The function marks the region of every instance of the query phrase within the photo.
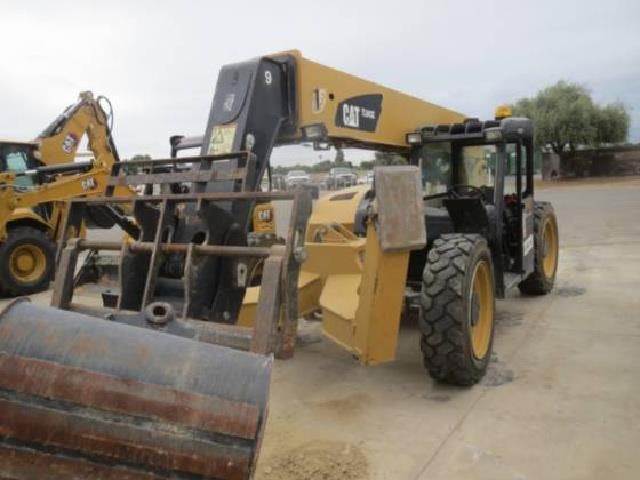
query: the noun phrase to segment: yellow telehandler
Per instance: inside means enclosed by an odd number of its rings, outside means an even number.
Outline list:
[[[199,147],[199,156],[151,160],[113,164],[104,195],[72,199],[62,222],[51,309],[17,300],[0,314],[0,460],[12,478],[252,479],[266,420],[272,357],[287,359],[294,354],[299,314],[307,308],[321,308],[325,333],[367,364],[393,360],[404,297],[419,299],[422,353],[429,373],[438,380],[470,386],[483,375],[491,354],[496,298],[516,284],[525,293],[545,293],[552,288],[557,266],[557,225],[550,205],[534,202],[532,126],[530,120],[506,117],[482,122],[308,60],[295,50],[224,66],[220,71],[204,137],[171,137],[172,152]],[[259,188],[274,146],[302,142],[392,151],[407,157],[410,166],[376,168],[373,189],[337,191],[318,201],[312,217],[309,192],[262,192]],[[83,250],[119,251],[119,287],[103,292],[103,307],[82,303],[73,281],[79,256]],[[252,246],[247,239],[256,202],[291,200],[290,222],[284,245]],[[122,240],[85,240],[77,235],[92,206],[114,209],[128,204],[132,213],[122,224],[128,235]],[[251,288],[250,267],[257,258],[262,261],[261,286]],[[134,197],[120,195],[115,188],[143,185],[145,194]],[[506,167],[512,159],[516,173],[512,186]]]

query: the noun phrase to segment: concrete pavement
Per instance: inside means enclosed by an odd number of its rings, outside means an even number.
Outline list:
[[[376,367],[361,367],[351,356],[325,339],[298,347],[294,360],[276,362],[271,390],[270,414],[257,476],[259,480],[408,479],[412,480],[467,479],[499,480],[548,479],[631,479],[640,478],[640,374],[637,366],[640,354],[640,179],[607,184],[597,183],[542,188],[537,198],[553,201],[559,219],[561,247],[557,286],[547,297],[522,297],[515,291],[497,305],[498,315],[493,360],[484,382],[470,389],[441,386],[428,379],[421,364],[416,325],[403,325],[397,361]],[[34,301],[48,302],[49,292],[34,296]]]
[[[540,189],[538,198],[553,201],[560,222],[561,256],[556,289],[547,297],[522,297],[516,291],[499,303],[494,358],[485,381],[469,390],[437,385],[425,376],[420,360],[416,326],[403,326],[397,362],[377,367],[362,367],[338,348],[325,341],[298,349],[294,361],[277,362],[271,396],[271,409],[258,479],[295,479],[293,474],[277,472],[284,457],[297,458],[308,444],[328,442],[363,452],[368,464],[357,476],[345,466],[346,478],[434,480],[439,479],[631,479],[640,477],[640,376],[637,365],[640,353],[640,295],[637,290],[640,278],[640,181]],[[315,474],[298,478],[325,479],[321,466]]]

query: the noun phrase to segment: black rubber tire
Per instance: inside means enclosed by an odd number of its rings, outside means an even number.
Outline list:
[[[36,228],[25,226],[19,226],[14,228],[10,228],[8,232],[7,240],[0,245],[0,284],[3,294],[9,296],[16,296],[29,295],[47,289],[54,273],[55,253],[55,245],[48,237],[46,233]],[[38,279],[28,283],[21,282],[12,275],[9,260],[12,252],[18,247],[27,244],[32,244],[37,246],[43,251],[46,261],[46,265],[43,274]]]
[[[544,295],[550,292],[553,288],[555,281],[557,270],[558,262],[557,260],[553,274],[548,278],[544,272],[543,266],[544,252],[543,253],[544,243],[543,236],[545,223],[550,221],[555,229],[556,239],[559,239],[558,232],[558,223],[551,203],[547,202],[535,202],[534,207],[534,271],[523,281],[518,286],[521,293],[528,295]],[[557,244],[558,251],[558,260],[559,258],[559,249]]]
[[[432,378],[438,381],[459,386],[469,386],[478,382],[485,374],[491,355],[494,332],[495,316],[492,322],[487,352],[480,360],[474,355],[472,346],[469,295],[475,265],[481,260],[487,261],[489,266],[493,306],[493,314],[495,315],[495,279],[491,253],[484,237],[476,234],[446,234],[435,240],[429,252],[423,275],[421,298],[422,310],[419,323],[421,334],[421,348],[425,367]]]

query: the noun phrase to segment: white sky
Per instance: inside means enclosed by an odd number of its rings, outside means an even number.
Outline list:
[[[0,50],[0,137],[32,139],[85,88],[109,97],[115,107],[115,139],[123,159],[142,152],[158,157],[167,156],[169,134],[203,134],[219,67],[226,64],[293,47],[301,50],[306,57],[482,119],[492,116],[495,105],[533,94],[539,89],[563,78],[589,86],[598,102],[624,101],[632,110],[631,141],[640,141],[640,0],[584,0],[490,1],[458,0],[454,2],[416,1],[259,1],[255,2],[175,1],[1,1]],[[299,149],[289,149],[276,157],[275,164],[318,161],[319,152],[300,153]],[[326,151],[321,158],[333,158]]]

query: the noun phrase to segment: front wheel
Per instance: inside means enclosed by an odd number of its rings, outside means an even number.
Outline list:
[[[4,293],[10,296],[28,295],[46,289],[53,275],[54,268],[55,246],[44,232],[35,228],[26,226],[19,226],[9,230],[7,240],[0,245],[0,284]]]
[[[491,354],[494,330],[495,295],[493,266],[490,252],[485,238],[476,234],[447,234],[436,240],[429,252],[424,271],[421,297],[422,309],[420,321],[422,354],[425,366],[432,378],[450,384],[469,386],[479,381],[485,375]]]

